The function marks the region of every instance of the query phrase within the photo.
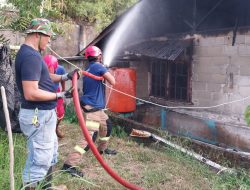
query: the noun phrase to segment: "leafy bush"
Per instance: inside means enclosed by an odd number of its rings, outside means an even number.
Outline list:
[[[71,123],[78,123],[78,119],[74,109],[74,105],[75,104],[71,103],[67,105],[66,104],[65,111],[65,115],[64,119],[70,122]]]
[[[99,31],[103,29],[111,23],[116,17],[119,14],[137,2],[139,0],[86,0],[82,1],[70,0],[63,0],[65,1],[57,0],[52,1],[50,0],[42,0],[44,1],[37,0],[29,1],[29,3],[25,0],[8,0],[8,2],[15,6],[19,12],[19,16],[11,18],[11,28],[19,31],[23,31],[27,28],[26,22],[31,20],[32,18],[41,17],[47,18],[56,23],[59,21],[67,22],[72,21],[80,25],[95,25],[97,30]]]

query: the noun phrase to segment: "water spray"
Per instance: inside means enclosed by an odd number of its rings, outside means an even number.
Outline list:
[[[136,16],[134,15],[140,10],[141,4],[142,3],[137,3],[133,8],[123,19],[123,20],[116,29],[111,37],[108,42],[104,49],[104,62],[105,66],[110,67],[111,63],[115,56],[118,52],[120,46],[126,39],[125,35],[124,34],[128,31],[126,31],[131,23],[131,20],[134,20]]]

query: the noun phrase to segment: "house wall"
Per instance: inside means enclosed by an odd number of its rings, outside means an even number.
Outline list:
[[[216,145],[220,147],[233,149],[243,151],[250,151],[249,144],[250,146],[250,140],[249,136],[250,132],[250,128],[237,125],[232,125],[231,123],[219,122],[209,119],[193,117],[187,114],[179,113],[173,110],[165,110],[165,117],[162,117],[163,109],[158,107],[146,104],[138,105],[136,110],[130,118],[134,121],[141,123],[147,127],[146,130],[155,129],[159,129],[166,130],[170,134],[187,137],[193,139],[210,144]],[[165,122],[162,122],[162,119],[165,119]]]
[[[147,60],[143,60],[142,58],[142,61],[134,61],[130,62],[130,67],[136,70],[136,97],[140,98],[144,98],[149,96],[149,76],[150,78],[149,71],[149,61]]]
[[[167,105],[189,107],[211,107],[208,109],[174,109],[177,113],[187,114],[196,118],[207,119],[224,123],[228,123],[246,126],[246,123],[244,119],[244,112],[246,108],[250,103],[250,98],[245,98],[250,95],[250,69],[249,65],[250,59],[250,32],[241,33],[237,33],[234,45],[232,47],[233,35],[233,31],[219,35],[210,35],[205,36],[199,35],[195,35],[192,62],[191,91],[191,105],[178,103],[169,102],[169,103],[160,99],[154,100],[163,105]],[[150,81],[149,66],[150,60],[141,59],[137,61],[130,62],[130,67],[136,68],[137,76],[137,98],[148,98],[150,91]],[[233,103],[226,104],[231,101]]]
[[[237,33],[235,44],[236,45],[232,46],[233,36],[233,31],[227,34],[216,36],[196,36],[194,43],[194,50],[192,66],[192,103],[196,106],[212,106],[245,98],[250,95],[250,69],[249,65],[250,59],[250,33],[246,32],[243,34]],[[228,115],[235,116],[242,119],[246,106],[250,104],[250,98],[243,101],[239,101],[232,104],[224,105],[216,108],[208,109],[212,112]]]

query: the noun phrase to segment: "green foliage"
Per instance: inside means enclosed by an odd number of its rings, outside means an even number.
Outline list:
[[[125,132],[123,127],[119,126],[113,126],[112,131],[112,136],[115,136],[120,138],[124,138],[128,136],[126,132]]]
[[[10,40],[6,38],[2,33],[0,36],[0,44],[9,44],[9,42]]]
[[[8,0],[8,3],[10,3],[14,5],[19,11],[20,18],[21,17],[25,17],[29,18],[34,17],[38,17],[40,16],[40,12],[41,0]]]
[[[106,26],[110,24],[120,13],[129,7],[137,1],[131,0],[132,1],[118,0],[105,0],[103,1],[99,1],[97,4],[96,10],[97,14],[96,13],[95,18],[97,21],[97,29],[101,30],[102,29]]]
[[[244,118],[246,122],[248,125],[249,127],[250,125],[250,105],[248,106],[247,107],[244,113]]]
[[[18,17],[18,18],[12,21],[9,26],[11,26],[9,27],[16,31],[19,31],[24,32],[27,28],[32,19],[28,17]]]
[[[40,17],[39,9],[40,5],[39,7],[41,1],[39,0],[29,0],[24,2],[23,0],[9,0],[8,3],[12,3],[16,8],[18,10],[18,14],[17,15],[13,15],[6,24],[6,26],[16,31],[20,31],[21,32],[25,31],[28,26],[30,22],[33,18]],[[7,14],[5,17],[9,17]],[[7,18],[6,19],[7,21]]]
[[[64,120],[66,120],[70,122],[71,123],[78,123],[78,119],[74,109],[74,105],[75,104],[72,103],[68,104],[65,108],[65,115]]]
[[[65,3],[67,8],[64,11],[65,14],[80,24],[82,23],[86,24],[87,23],[92,24],[90,23],[96,24],[96,29],[100,30],[104,28],[112,22],[116,17],[116,16],[129,7],[137,2],[137,0],[92,0],[78,1],[66,0]]]
[[[81,1],[75,0],[63,0],[65,1],[57,0],[52,1],[50,0],[42,0],[44,1],[36,0],[8,0],[8,2],[13,4],[19,12],[18,16],[14,17],[9,20],[10,24],[6,26],[18,31],[24,31],[27,27],[27,23],[29,23],[31,19],[39,17],[43,17],[55,22],[60,21],[69,22],[67,21],[72,21],[80,25],[84,25],[88,24],[91,25],[95,25],[97,30],[100,31],[112,22],[116,17],[116,16],[129,7],[137,2],[139,0],[85,0]],[[10,19],[7,15],[5,19]]]

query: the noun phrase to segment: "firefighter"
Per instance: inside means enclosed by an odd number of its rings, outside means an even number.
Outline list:
[[[66,73],[63,67],[61,65],[60,70],[60,72],[58,72],[58,70],[59,66],[58,61],[56,57],[52,55],[45,55],[43,58],[45,62],[47,65],[48,69],[50,73],[55,74],[62,75]],[[64,98],[63,100],[62,98],[57,100],[57,104],[56,108],[57,118],[56,133],[59,138],[63,138],[64,136],[63,132],[59,129],[59,125],[62,120],[64,117],[65,112],[64,103]],[[60,81],[62,89],[60,87],[58,82],[57,81],[54,85],[57,92],[65,91],[65,81]]]
[[[105,92],[104,94],[105,87],[103,83],[99,79],[99,81],[86,76],[83,76],[83,94],[80,98],[80,103],[85,116],[86,124],[93,141],[95,142],[98,138],[98,149],[101,154],[115,155],[117,152],[114,150],[107,148],[109,138],[111,134],[112,128],[112,124],[107,115],[104,111],[105,103]],[[104,79],[112,85],[115,85],[115,79],[108,70],[102,63],[102,52],[97,46],[91,46],[85,49],[85,56],[88,60],[88,65],[86,71],[94,75],[103,77]],[[69,154],[65,162],[62,169],[74,176],[78,176],[82,177],[83,173],[75,167],[79,164],[82,155],[89,150],[89,146],[86,140],[84,139],[79,142],[79,145],[74,146],[74,151]]]

